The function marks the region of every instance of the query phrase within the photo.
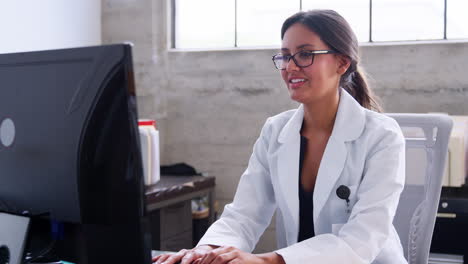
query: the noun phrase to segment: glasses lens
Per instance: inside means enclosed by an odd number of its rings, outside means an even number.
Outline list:
[[[299,67],[306,67],[312,64],[313,62],[314,54],[306,51],[302,51],[298,53],[297,52],[294,57]]]
[[[276,55],[275,55],[273,59],[275,65],[277,69],[285,69],[285,65],[287,64],[288,58],[287,56],[284,56],[280,54]]]

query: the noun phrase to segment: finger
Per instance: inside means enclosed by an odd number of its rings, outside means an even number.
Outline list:
[[[163,254],[161,255],[160,255],[154,258],[153,261],[154,262],[156,263],[154,264],[159,264],[163,262],[173,254]]]
[[[172,255],[173,254],[162,254],[158,256],[156,256],[153,260],[154,263],[155,261],[155,264],[159,264],[161,263]]]
[[[238,252],[236,251],[231,251],[226,253],[218,255],[212,262],[211,264],[226,264],[238,258]]]
[[[203,255],[197,253],[193,251],[189,251],[182,259],[181,264],[189,264],[196,259],[200,258]]]
[[[193,263],[192,261],[192,264],[200,264],[201,262],[201,258],[196,259]]]
[[[235,250],[235,248],[233,247],[227,247],[223,246],[215,249],[209,252],[202,258],[201,263],[202,264],[210,264],[218,255],[222,254]]]
[[[211,251],[215,249],[216,248],[213,248],[209,246],[200,246],[193,249],[194,252],[199,254],[200,255],[205,255],[206,253]]]
[[[168,258],[161,263],[168,264],[174,264],[181,260],[188,251],[184,249],[175,254],[173,254]]]

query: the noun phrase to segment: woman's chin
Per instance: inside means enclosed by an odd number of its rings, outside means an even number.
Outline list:
[[[303,95],[302,97],[300,94],[299,94],[293,91],[289,91],[291,100],[301,103],[305,102],[304,101]]]

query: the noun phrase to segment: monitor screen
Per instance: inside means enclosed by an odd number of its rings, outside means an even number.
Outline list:
[[[145,221],[144,186],[137,119],[136,98],[132,67],[131,46],[122,44],[69,49],[7,54],[0,54],[0,178],[0,211],[15,214],[48,219],[53,223],[66,223],[63,237],[70,239],[81,252],[74,254],[80,263],[111,263],[113,259],[121,261],[127,259],[133,263],[149,263],[150,256]]]

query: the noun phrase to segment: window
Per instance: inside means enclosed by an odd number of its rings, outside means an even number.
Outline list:
[[[438,0],[376,0],[373,1],[372,14],[373,21],[372,22],[372,41],[388,41],[411,40],[419,40],[444,39],[444,1]]]
[[[285,19],[299,10],[322,9],[334,9],[348,21],[355,32],[360,42],[389,41],[431,40],[442,39],[468,39],[468,18],[465,14],[468,9],[468,0],[462,0],[196,0],[172,0],[173,16],[173,48],[219,48],[271,46],[277,47],[281,44],[280,35],[280,28]]]
[[[468,8],[468,1],[464,0],[448,0],[447,7],[447,38],[459,39],[464,38],[468,38],[468,18],[467,14]]]
[[[310,0],[302,0],[302,10],[321,9],[332,9],[336,11],[347,20],[351,27],[354,31],[357,37],[360,42],[364,42],[369,41],[369,34],[370,14],[369,16],[370,0],[328,0],[324,1]]]
[[[235,1],[229,0],[177,0],[175,10],[175,43],[177,48],[205,48],[232,47],[235,42]]]
[[[237,0],[237,41],[236,46],[240,47],[255,46],[278,46],[281,44],[280,31],[281,26],[284,20],[288,18],[292,14],[296,13],[299,9],[299,5],[295,6],[291,5],[291,0],[258,0],[254,1],[250,0]]]

